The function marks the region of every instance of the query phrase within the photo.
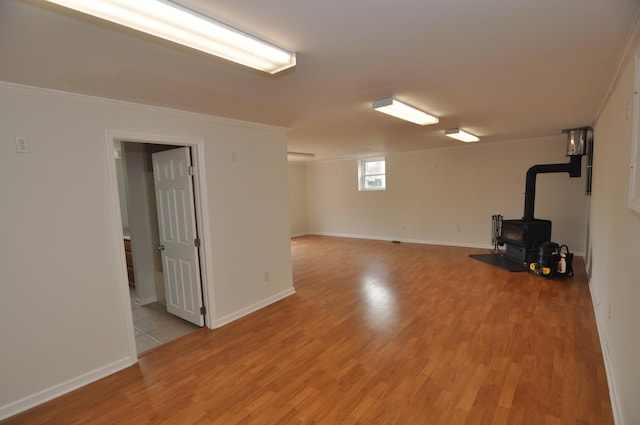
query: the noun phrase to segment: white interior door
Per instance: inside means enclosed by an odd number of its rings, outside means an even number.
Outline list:
[[[188,146],[152,154],[160,241],[166,301],[168,312],[200,326],[204,326],[204,317],[201,311],[202,303],[202,293],[195,214],[195,207],[190,152]]]

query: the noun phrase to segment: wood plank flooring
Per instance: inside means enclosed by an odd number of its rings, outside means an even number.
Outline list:
[[[536,424],[613,424],[606,377],[583,262],[575,259],[575,278],[550,281],[525,273],[510,273],[467,257],[483,250],[377,241],[309,236],[292,240],[295,295],[219,329],[197,331],[142,357],[136,365],[1,423],[6,424],[272,424]]]

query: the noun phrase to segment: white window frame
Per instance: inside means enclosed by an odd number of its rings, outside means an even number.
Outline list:
[[[358,191],[375,191],[386,190],[386,162],[385,157],[379,157],[375,158],[370,158],[362,159],[358,160]],[[366,164],[372,162],[379,162],[381,161],[385,163],[385,172],[380,174],[366,174]],[[383,186],[379,187],[367,187],[365,183],[366,177],[370,177],[373,176],[384,176],[383,182],[384,182]]]

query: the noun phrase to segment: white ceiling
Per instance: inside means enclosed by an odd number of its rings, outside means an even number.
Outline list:
[[[482,143],[555,135],[565,128],[591,125],[611,82],[624,45],[640,9],[639,0],[181,0],[186,5],[297,53],[296,68],[271,76],[37,0],[0,0],[0,80],[221,116],[291,128],[288,139],[289,151],[316,153],[316,160],[449,146],[460,143],[445,137],[442,130],[459,126],[482,137]],[[440,117],[440,124],[422,127],[371,111],[371,101],[391,95]]]

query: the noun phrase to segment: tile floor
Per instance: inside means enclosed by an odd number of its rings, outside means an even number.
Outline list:
[[[142,306],[135,303],[135,289],[130,286],[131,303],[137,352],[138,356],[147,351],[201,328],[193,324],[168,313],[165,306],[156,302]]]

